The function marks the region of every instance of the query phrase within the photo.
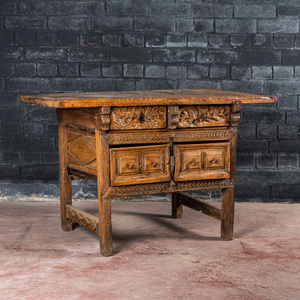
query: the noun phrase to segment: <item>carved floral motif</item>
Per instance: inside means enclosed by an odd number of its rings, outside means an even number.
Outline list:
[[[178,127],[181,128],[206,127],[209,126],[220,126],[229,125],[230,110],[228,106],[184,106],[180,108],[179,122]]]
[[[166,108],[163,106],[149,106],[147,107],[116,107],[112,109],[111,120],[111,129],[141,129],[166,128]]]

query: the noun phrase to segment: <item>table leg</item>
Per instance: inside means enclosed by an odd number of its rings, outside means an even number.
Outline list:
[[[72,197],[71,178],[68,173],[67,162],[67,127],[64,123],[60,122],[59,125],[59,149],[60,171],[60,192],[61,214],[61,226],[64,231],[72,231],[72,220],[67,219],[66,210],[66,205],[72,205]]]
[[[179,197],[178,193],[172,193],[172,217],[175,218],[182,218],[183,208],[183,207],[179,199]]]
[[[234,216],[234,189],[235,188],[231,187],[230,188],[222,189],[222,194],[221,221],[221,235],[222,239],[227,240],[231,240],[233,237]]]

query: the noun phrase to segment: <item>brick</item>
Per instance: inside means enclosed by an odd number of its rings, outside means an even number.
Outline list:
[[[256,126],[254,125],[249,125],[246,121],[246,125],[243,125],[243,120],[241,120],[240,125],[238,127],[238,138],[241,139],[252,139],[256,138]]]
[[[193,50],[180,50],[182,49],[174,50],[169,49],[167,50],[154,50],[153,54],[154,60],[154,62],[177,62],[175,63],[182,62],[186,62],[184,63],[191,62],[195,62],[195,51]]]
[[[239,142],[237,144],[237,151],[238,153],[251,154],[253,155],[253,153],[267,154],[268,152],[268,141],[260,140],[246,139],[244,140],[239,140]]]
[[[166,72],[167,78],[187,78],[187,67],[183,66],[167,66],[166,68]]]
[[[60,13],[60,3],[50,1],[39,1],[39,2],[30,0],[32,1],[26,1],[20,2],[19,7],[19,13],[23,15],[43,15],[47,16],[52,15],[59,15]]]
[[[251,67],[236,66],[232,66],[231,69],[231,78],[234,79],[244,80],[247,79],[251,79]]]
[[[141,18],[143,19],[138,18],[135,22],[135,30],[138,31],[152,32],[155,31],[167,33],[171,33],[175,32],[175,22],[173,19],[169,18],[154,17],[150,19],[148,18]]]
[[[276,169],[277,163],[277,157],[275,156],[264,155],[262,156],[258,156],[257,159],[257,168],[260,169],[260,168],[265,169]]]
[[[251,184],[253,185],[245,184],[237,184],[235,187],[235,194],[234,196],[236,201],[258,202],[270,202],[270,187],[266,184]]]
[[[241,20],[216,20],[215,24],[216,28],[216,33],[256,33],[256,21],[252,19],[248,20],[249,19],[245,19]]]
[[[200,19],[202,20],[196,20],[195,19],[194,24],[190,30],[187,30],[189,28],[185,28],[187,29],[181,31],[193,31],[203,33],[210,33],[214,32],[214,21],[212,20],[206,20]],[[179,24],[178,23],[177,28],[182,28],[183,23],[184,24],[188,25],[188,21],[190,20],[187,20],[185,24],[183,20],[183,22],[180,24]],[[178,25],[181,25],[179,27]]]
[[[5,79],[4,78],[0,78],[0,91],[4,91],[5,87]]]
[[[172,5],[168,4],[162,4],[154,3],[149,5],[149,15],[151,15],[158,16],[156,15],[165,16],[188,16],[189,14],[189,5],[187,4],[175,4],[173,3]]]
[[[213,50],[215,51],[209,50],[198,50],[197,53],[197,62],[200,63],[222,64],[233,64],[237,62],[238,57],[237,52],[233,51],[227,51]]]
[[[269,18],[275,18],[276,16],[276,6],[274,5],[253,5],[245,4],[243,5],[235,5],[234,8],[234,17],[237,18],[248,18],[250,19],[254,17],[257,18],[265,18],[266,16]]]
[[[57,76],[58,72],[58,64],[56,63],[46,62],[48,63],[37,63],[37,74],[40,76]]]
[[[123,73],[124,77],[143,77],[144,66],[141,64],[124,64],[123,71]]]
[[[300,67],[298,66],[296,66],[295,69],[295,78],[300,78]]]
[[[283,50],[283,64],[289,65],[293,64],[298,65],[300,60],[300,50]]]
[[[19,181],[20,176],[19,173],[19,167],[17,166],[10,166],[12,165],[6,166],[0,165],[0,180],[4,180],[9,179],[15,182]]]
[[[146,36],[146,47],[161,47],[165,46],[166,42],[166,36],[164,34],[158,33],[147,33]]]
[[[5,46],[13,46],[15,43],[15,32],[12,30],[1,30],[1,26],[0,28],[0,38],[2,47]],[[1,22],[1,18],[0,16],[0,20]]]
[[[58,44],[62,46],[78,46],[80,42],[80,36],[78,32],[69,31],[67,30],[63,30],[65,31],[60,31],[58,35]]]
[[[278,17],[283,17],[294,18],[299,19],[300,11],[300,6],[295,4],[293,5],[278,5],[277,9]]]
[[[122,65],[120,64],[103,64],[102,67],[102,75],[106,77],[122,77]]]
[[[20,163],[20,155],[21,157],[20,153],[12,152],[3,152],[2,156],[2,160],[1,165],[3,165],[18,166]],[[1,171],[1,167],[0,165],[0,169]]]
[[[257,29],[258,33],[298,33],[299,31],[299,22],[298,20],[284,19],[268,19],[270,20],[264,19],[258,19],[257,22]]]
[[[258,125],[257,128],[257,136],[258,138],[269,139],[276,139],[277,137],[277,126],[275,125]]]
[[[252,36],[252,42],[256,49],[257,48],[272,48],[273,43],[272,42],[272,36],[270,35],[261,34],[257,34]]]
[[[91,46],[91,45],[95,46],[102,45],[102,38],[101,34],[97,32],[92,32],[94,33],[87,33],[81,34],[80,39],[80,45],[83,46]]]
[[[77,63],[60,63],[59,66],[59,74],[62,76],[79,76],[79,64]]]
[[[37,45],[46,46],[54,46],[58,45],[58,34],[55,32],[48,32],[44,31],[46,32],[37,32]]]
[[[199,79],[204,78],[208,78],[209,67],[205,65],[193,65],[188,67],[188,78]]]
[[[99,18],[98,17],[94,17],[93,19],[92,17],[92,30],[120,30],[121,27],[123,31],[128,30],[132,30],[133,28],[133,22],[132,18],[128,17],[111,17],[107,18],[103,17]]]
[[[37,75],[36,74],[36,64],[34,63],[18,63],[20,64],[16,64],[16,72],[17,76],[25,76],[29,77]]]
[[[281,53],[280,51],[270,50],[251,50],[241,49],[238,60],[240,64],[249,64],[253,65],[264,64],[262,65],[271,64],[280,64],[281,62]]]
[[[92,87],[91,82],[89,79],[81,78],[51,78],[50,80],[50,84],[51,90],[54,90],[58,92],[85,92],[90,91]]]
[[[185,47],[187,45],[186,36],[184,35],[168,35],[167,37],[166,46],[169,47]]]
[[[282,94],[288,95],[292,95],[299,94],[300,92],[300,87],[298,83],[298,82],[290,80],[291,81],[276,80],[272,80],[274,81],[267,81],[265,84],[265,93],[271,95],[278,95],[276,94],[284,95]]]
[[[8,78],[7,81],[7,88],[8,90],[12,90],[16,92],[28,93],[32,94],[33,93],[42,93],[49,92],[49,80],[44,78]]]
[[[297,96],[295,95],[285,96],[287,95],[278,95],[277,100],[277,104],[278,108],[292,108],[297,109]]]
[[[216,35],[209,35],[208,42],[209,40],[209,45],[215,48],[226,47],[224,46],[229,45],[229,36],[225,35],[218,35],[214,34]]]
[[[73,62],[105,62],[109,61],[110,54],[108,49],[90,47],[84,46],[86,47],[80,47],[70,48],[69,50],[68,57],[68,61]]]
[[[25,45],[35,45],[36,43],[37,38],[36,37],[36,32],[37,31],[28,29],[26,30],[22,29],[24,30],[16,30],[15,35],[15,44],[18,45],[22,46]]]
[[[123,42],[122,38],[123,39],[121,34],[106,34],[102,35],[102,41],[103,45],[107,46],[118,47],[122,46]]]
[[[48,165],[58,165],[59,163],[59,154],[56,152],[43,152],[42,155],[43,164]]]
[[[271,79],[273,74],[272,67],[270,66],[253,66],[252,69],[252,78],[257,79]]]
[[[176,32],[177,34],[181,34],[189,32],[193,32],[194,30],[194,21],[191,19],[182,19],[176,18],[175,22]],[[213,20],[211,23],[211,30],[213,30]],[[208,25],[206,21],[205,19],[206,26],[207,25]]]
[[[283,125],[279,126],[279,138],[282,139],[295,139],[299,138],[300,135],[298,125],[297,123],[296,125],[284,126]]]
[[[178,84],[178,88],[181,89],[186,89],[201,88],[216,89],[220,89],[220,82],[204,80],[187,79],[185,80],[180,80]]]
[[[295,39],[295,49],[296,49],[300,48],[300,36],[296,36]]]
[[[140,48],[124,48],[120,49],[112,49],[111,52],[111,59],[112,61],[123,62],[136,62],[134,63],[141,62],[145,63],[147,62],[151,62],[152,60],[152,51],[148,49]]]
[[[161,65],[146,65],[145,68],[145,77],[154,78],[160,78],[165,77],[165,67]]]
[[[61,5],[61,14],[64,15],[95,15],[99,16],[100,15],[105,15],[106,11],[105,6],[105,2],[86,2],[88,3],[82,2],[76,2],[76,4],[72,1],[68,2],[62,2]]]
[[[56,182],[59,178],[59,171],[56,165],[50,166],[24,166],[21,168],[21,172],[20,177],[21,181],[25,181],[39,180],[50,181],[55,180]]]
[[[241,81],[239,80],[235,81],[223,80],[221,83],[221,88],[225,90],[229,90],[239,92],[251,93],[258,94],[262,94],[263,92],[263,81],[255,80]]]
[[[272,69],[274,69],[274,79],[290,79],[294,77],[294,67],[284,66],[276,66]]]
[[[40,60],[44,61],[47,60],[62,61],[66,59],[66,55],[67,55],[66,49],[48,48],[40,48],[36,49],[31,49],[25,50],[25,58],[29,60],[35,60],[33,61]]]
[[[237,169],[244,169],[251,170],[255,168],[255,159],[254,155],[237,155],[237,159],[236,164]]]
[[[44,135],[44,124],[39,122],[37,123],[25,123],[23,127],[24,127],[24,133],[25,137],[42,136]],[[39,119],[42,120],[42,118]]]
[[[284,49],[289,48],[287,49],[292,49],[294,46],[294,39],[295,39],[294,35],[275,35],[274,38],[274,47]]]
[[[6,63],[9,61],[14,61],[14,60],[18,61],[21,59],[23,59],[23,48],[14,46],[16,47],[1,47],[0,50],[0,61],[2,61]]]
[[[148,13],[148,7],[147,3],[145,3],[139,2],[137,6],[137,3],[133,1],[128,2],[124,1],[126,2],[107,3],[107,14],[110,15],[116,16],[133,15],[138,15],[136,16],[143,15],[147,15]]]
[[[12,63],[1,63],[0,74],[0,76],[11,76],[15,75],[15,65]]]
[[[137,32],[134,32],[130,33],[125,33],[124,36],[124,46],[127,47],[144,47],[145,41],[145,34],[143,33]]]
[[[231,18],[233,15],[233,9],[232,5],[228,5],[210,4],[211,5],[206,4],[203,4],[199,5],[192,5],[192,14],[194,17],[198,17],[203,18],[203,17],[208,18]]]
[[[230,77],[230,67],[228,66],[219,65],[215,65],[210,67],[210,78],[215,79],[225,79]]]
[[[251,40],[251,35],[245,34],[232,34],[234,35],[230,35],[230,42],[231,46],[235,47],[250,48],[252,47]]]
[[[250,110],[245,110],[244,113],[245,122],[252,124],[254,123],[258,125],[262,124],[267,126],[270,124],[280,124],[284,123],[285,119],[285,115],[284,111],[280,111],[273,109],[264,110],[260,109],[254,109],[254,108]],[[263,127],[264,126],[260,127],[263,128]]]
[[[5,27],[8,28],[13,28],[18,29],[16,28],[25,29],[46,29],[46,17],[38,16],[6,16],[5,19]]]
[[[279,155],[278,160],[278,167],[284,169],[289,168],[293,169],[297,169],[298,161],[297,155]]]
[[[102,79],[104,78],[98,78],[96,79],[92,79],[92,82],[93,90],[110,91],[132,91],[134,88],[134,80],[132,79],[122,79],[108,78]]]
[[[68,17],[70,16],[65,16],[63,17],[49,17],[49,19],[48,23],[49,29],[58,30],[79,30],[77,31],[86,30],[92,30],[91,19],[90,17],[82,17],[74,16]]]
[[[299,111],[295,110],[293,111],[287,111],[286,122],[287,124],[291,125],[295,125],[300,124],[300,116]]]
[[[51,121],[55,120],[55,112],[44,107],[36,106],[30,109],[28,119],[31,123],[36,122],[40,122]]]
[[[2,1],[4,2],[0,2],[0,14],[3,15],[7,15],[16,14],[17,8],[16,10],[17,3],[13,2]]]
[[[100,77],[101,75],[101,64],[93,63],[82,63],[80,66],[80,73],[82,77]]]
[[[198,34],[189,34],[188,37],[188,47],[199,47],[203,48],[207,47],[208,43],[208,40],[206,35]]]
[[[13,149],[16,151],[33,152],[48,151],[54,147],[54,142],[53,138],[45,137],[15,137],[13,140]]]
[[[177,87],[177,83],[176,80],[171,80],[153,79],[141,79],[136,82],[136,90],[154,90],[169,89],[173,89]]]
[[[300,191],[300,185],[298,184],[285,184],[283,185],[276,185],[272,187],[271,197],[273,201],[280,201],[286,202],[290,201],[293,202],[300,203],[300,197],[299,199]],[[299,178],[299,176],[298,172],[293,175],[297,178]]]
[[[12,146],[12,137],[10,136],[3,136],[2,138],[1,136],[0,144],[2,151],[5,152],[12,151],[12,148],[15,148],[13,147]]]
[[[292,153],[299,154],[299,140],[281,140],[279,141],[271,141],[270,144],[270,153],[279,153],[283,154],[285,153],[289,154]]]
[[[22,154],[22,165],[38,165],[42,164],[42,153],[30,152],[25,152],[23,153]]]
[[[4,122],[2,126],[3,136],[15,136],[22,135],[23,131],[23,128],[22,123],[18,122]]]

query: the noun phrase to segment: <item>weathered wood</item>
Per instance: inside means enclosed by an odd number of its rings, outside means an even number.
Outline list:
[[[110,185],[109,180],[109,147],[107,143],[103,139],[101,131],[96,130],[95,133],[96,138],[97,158],[97,175],[98,197],[99,228],[100,249],[102,256],[108,256],[112,255],[113,249],[112,231],[111,212],[111,199],[103,197],[107,191]]]
[[[89,229],[94,232],[98,233],[99,232],[99,228],[98,219],[97,217],[90,214],[84,211],[74,207],[71,205],[66,205],[66,214],[68,219],[81,225]]]
[[[178,200],[181,204],[197,211],[201,211],[202,213],[214,218],[218,220],[221,220],[221,210],[213,206],[212,205],[200,200],[181,193],[178,193]]]
[[[68,128],[63,122],[59,122],[58,134],[59,140],[59,148],[60,170],[60,196],[61,218],[61,226],[64,231],[72,231],[72,220],[67,219],[66,210],[66,205],[72,205],[72,195],[71,178],[68,172],[67,147]]]
[[[272,96],[266,96],[210,89],[181,89],[177,90],[163,90],[119,92],[100,92],[78,93],[62,93],[38,95],[19,95],[18,97],[19,101],[50,107],[61,108],[97,107],[110,106],[132,106],[163,105],[206,105],[231,104],[240,101],[243,103],[271,103],[276,102],[276,97]]]
[[[222,239],[227,240],[231,240],[233,237],[234,216],[234,189],[233,187],[225,189],[222,189],[222,194],[221,221],[221,235]]]
[[[172,193],[172,217],[175,218],[182,218],[183,208],[182,204],[179,199],[178,194],[179,193]]]

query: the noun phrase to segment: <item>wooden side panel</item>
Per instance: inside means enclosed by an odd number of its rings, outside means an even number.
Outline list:
[[[158,146],[145,146],[139,147],[117,148],[110,149],[111,186],[129,185],[143,183],[165,182],[170,180],[169,154],[170,150],[169,145],[160,145]]]
[[[223,106],[179,106],[179,119],[178,128],[192,128],[207,127],[211,127],[230,126],[230,105],[225,105]]]
[[[174,145],[175,164],[175,168],[174,181],[185,181],[200,180],[211,179],[230,178],[230,143],[226,142],[225,143],[209,144],[185,145]]]
[[[166,128],[167,121],[166,110],[166,106],[148,106],[146,107],[113,107],[111,115],[111,129],[114,130],[142,129],[159,129]]]

